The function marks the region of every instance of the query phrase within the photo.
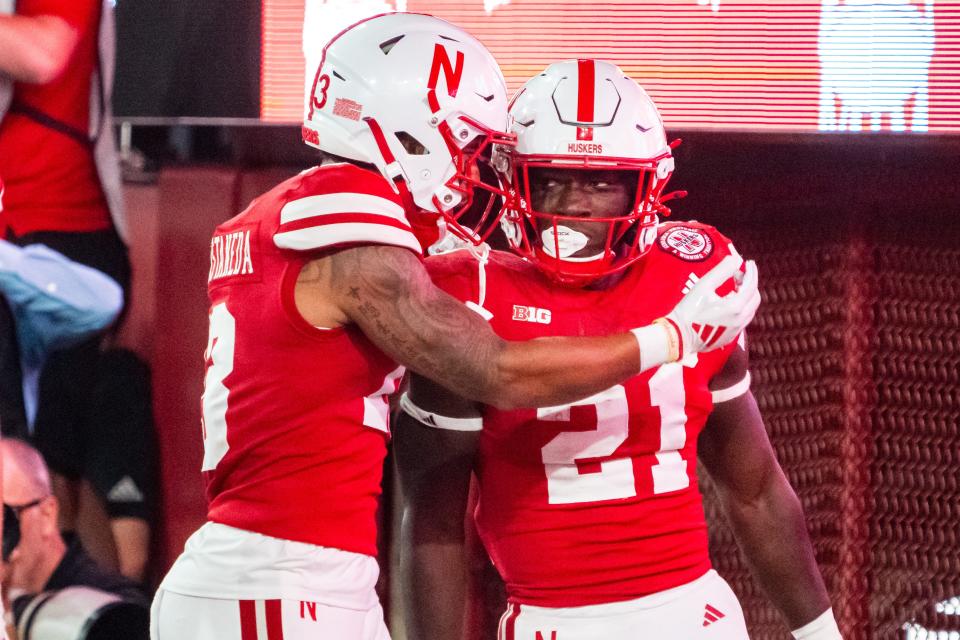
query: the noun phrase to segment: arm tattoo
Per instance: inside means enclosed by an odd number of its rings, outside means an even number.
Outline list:
[[[334,294],[340,298],[344,310],[374,343],[389,355],[413,370],[457,392],[471,397],[486,396],[494,381],[498,354],[504,344],[481,318],[455,299],[433,285],[422,263],[406,249],[383,246],[366,246],[342,251],[332,256]]]

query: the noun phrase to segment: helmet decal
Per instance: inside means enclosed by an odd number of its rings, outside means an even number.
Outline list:
[[[592,124],[594,120],[595,82],[595,65],[593,60],[577,60],[578,82],[577,119],[578,123],[582,125],[587,125]],[[587,138],[580,138],[580,130],[587,127],[578,127],[577,131],[579,140]],[[587,129],[592,133],[592,127]]]
[[[446,47],[440,43],[435,43],[434,52],[427,87],[429,91],[428,98],[432,113],[436,113],[440,108],[435,93],[440,71],[443,70],[447,92],[450,97],[456,97],[460,84],[464,66],[464,52],[457,50],[456,55],[456,65],[451,63]]]

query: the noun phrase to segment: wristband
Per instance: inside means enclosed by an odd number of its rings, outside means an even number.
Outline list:
[[[668,317],[662,317],[655,320],[653,324],[658,324],[663,326],[667,333],[670,340],[670,345],[671,361],[679,361],[683,356],[684,352],[683,335],[679,327],[676,322]]]
[[[711,391],[712,401],[714,405],[729,401],[744,395],[750,388],[751,376],[748,370],[742,379],[738,382],[726,388]]]
[[[825,611],[825,612],[815,619],[802,627],[791,632],[793,636],[796,640],[843,640],[831,607]]]
[[[407,393],[403,393],[400,399],[400,406],[405,413],[427,427],[456,431],[480,431],[483,427],[483,417],[461,418],[455,418],[441,415],[423,410],[414,404]]]
[[[669,329],[655,322],[645,327],[632,329],[631,332],[637,341],[640,354],[640,372],[671,362],[677,358],[672,358],[674,343]]]

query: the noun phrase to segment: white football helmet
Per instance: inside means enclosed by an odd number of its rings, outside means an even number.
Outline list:
[[[658,215],[670,215],[663,202],[684,193],[662,194],[675,166],[657,106],[643,89],[612,63],[588,59],[556,62],[523,85],[510,104],[510,130],[518,136],[517,147],[506,149],[512,194],[501,222],[511,247],[560,282],[580,285],[625,268],[645,255],[656,239]],[[635,172],[637,188],[632,210],[604,216],[603,212],[593,212],[587,223],[605,226],[606,246],[586,257],[572,255],[578,243],[569,240],[584,237],[572,228],[574,219],[550,211],[535,211],[531,203],[530,168],[541,168],[581,170],[621,170]],[[585,220],[579,216],[575,223],[582,226]]]
[[[437,241],[447,227],[464,239],[479,243],[494,225],[497,215],[490,215],[494,197],[490,196],[480,221],[467,227],[458,220],[471,205],[475,186],[505,195],[495,180],[480,181],[477,161],[490,155],[493,143],[512,147],[515,137],[506,133],[507,107],[505,80],[492,54],[473,36],[446,21],[424,14],[393,13],[371,17],[348,28],[327,43],[308,98],[302,134],[306,143],[328,153],[376,166],[387,179],[391,180],[407,205],[408,217],[425,248]]]

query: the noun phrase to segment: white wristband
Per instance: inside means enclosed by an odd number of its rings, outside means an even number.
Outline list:
[[[791,633],[796,640],[843,640],[831,607],[814,620],[800,628],[792,631]]]
[[[671,347],[667,329],[659,324],[652,324],[647,326],[630,330],[638,342],[640,357],[640,372],[662,365],[671,361]]]
[[[463,418],[454,418],[426,411],[415,405],[407,393],[403,393],[400,399],[400,406],[405,413],[427,427],[456,431],[480,431],[483,427],[483,417]]]
[[[716,405],[739,397],[743,395],[750,389],[751,379],[749,370],[740,381],[729,387],[722,389],[711,391],[713,405]]]

